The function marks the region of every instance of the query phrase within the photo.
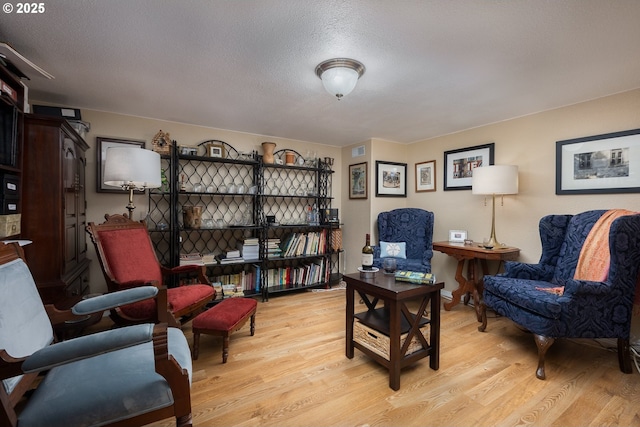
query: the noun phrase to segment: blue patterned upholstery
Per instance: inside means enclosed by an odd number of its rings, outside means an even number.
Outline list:
[[[406,259],[397,258],[397,270],[404,270],[426,272],[431,272],[431,260],[433,253],[432,244],[434,217],[434,213],[418,208],[401,208],[385,212],[381,212],[378,216],[378,240],[388,242],[406,242]],[[374,267],[382,268],[382,259],[380,255],[380,246],[376,245],[374,249]]]
[[[486,327],[486,307],[490,307],[501,315],[507,317],[534,334],[539,351],[538,378],[544,379],[544,354],[556,338],[617,338],[620,367],[623,372],[631,372],[629,349],[630,328],[634,296],[640,262],[640,215],[622,216],[613,222],[609,231],[610,264],[608,278],[603,282],[575,280],[574,276],[582,247],[592,227],[607,210],[594,210],[575,215],[552,215],[542,218],[539,225],[543,253],[538,264],[529,264],[514,262],[505,262],[505,272],[497,276],[484,276],[484,299],[481,305],[483,324],[479,329],[483,332]],[[556,287],[564,287],[564,293],[559,295],[541,290]]]

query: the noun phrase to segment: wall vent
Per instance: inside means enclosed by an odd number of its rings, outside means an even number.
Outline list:
[[[352,158],[356,157],[360,157],[365,155],[365,147],[363,144],[362,146],[354,147],[352,150]]]

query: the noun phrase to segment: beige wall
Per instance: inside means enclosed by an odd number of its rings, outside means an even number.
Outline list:
[[[542,216],[553,213],[577,213],[588,209],[617,208],[640,210],[640,196],[636,194],[584,195],[555,196],[555,141],[631,129],[640,127],[640,89],[629,92],[427,140],[406,144],[373,139],[342,148],[320,144],[114,114],[82,109],[83,119],[91,123],[91,131],[86,138],[91,147],[88,155],[88,213],[90,221],[102,221],[104,213],[125,213],[126,195],[95,192],[95,136],[146,140],[148,148],[155,133],[162,128],[182,145],[195,145],[207,139],[224,140],[240,150],[260,149],[260,143],[267,140],[277,142],[277,149],[291,148],[303,153],[308,149],[316,150],[319,156],[334,157],[333,206],[340,209],[345,252],[341,259],[341,272],[354,272],[360,262],[360,252],[366,232],[377,242],[375,221],[379,212],[399,207],[419,207],[435,212],[434,240],[447,240],[449,229],[467,229],[469,237],[479,241],[490,234],[491,204],[484,205],[484,197],[471,195],[471,191],[443,191],[443,151],[495,142],[495,164],[514,164],[519,166],[520,189],[518,195],[504,197],[504,206],[496,205],[496,234],[501,242],[521,248],[521,260],[535,263],[541,254],[537,223]],[[407,198],[375,197],[375,160],[407,163]],[[367,161],[368,169],[368,199],[351,200],[348,196],[348,165]],[[415,193],[414,164],[429,160],[436,160],[437,192]],[[454,277],[456,261],[436,251],[433,258],[433,272],[446,282],[446,290],[451,291],[457,287]],[[91,292],[103,291],[104,283],[92,246],[89,255],[93,259]],[[147,210],[147,197],[136,196],[137,213]],[[352,157],[352,148],[365,145],[365,156]]]
[[[91,130],[85,138],[90,147],[87,156],[87,187],[88,221],[103,222],[105,213],[126,213],[127,196],[124,194],[96,193],[96,137],[107,137],[140,140],[146,141],[146,148],[151,148],[151,140],[159,129],[170,133],[171,138],[176,140],[179,145],[194,146],[203,141],[214,139],[225,141],[240,151],[257,150],[261,153],[261,142],[272,141],[277,144],[276,151],[285,148],[296,150],[304,155],[307,150],[314,150],[318,156],[335,158],[332,195],[334,207],[340,207],[342,197],[340,184],[342,165],[340,148],[300,141],[190,125],[82,109],[82,118],[91,124]],[[92,260],[91,271],[91,292],[99,292],[107,289],[92,244],[89,245],[89,256]],[[134,199],[135,206],[134,219],[140,219],[140,214],[148,212],[148,196],[136,195]]]
[[[537,227],[540,217],[549,214],[576,213],[591,209],[623,208],[640,211],[640,194],[576,195],[555,195],[555,151],[556,141],[631,129],[640,128],[640,89],[583,103],[410,144],[406,146],[404,161],[408,164],[408,195],[405,206],[422,208],[435,212],[434,241],[448,240],[448,229],[467,229],[469,237],[480,241],[491,233],[491,204],[484,205],[484,197],[471,195],[471,191],[443,191],[443,151],[495,142],[495,164],[514,164],[519,166],[519,194],[505,197],[503,206],[496,202],[496,232],[498,241],[521,248],[521,261],[537,262],[541,249]],[[415,193],[414,175],[415,163],[436,160],[437,192]],[[452,292],[457,286],[454,277],[456,261],[446,255],[436,252],[432,261],[433,272],[446,282],[446,289]],[[375,140],[372,152],[381,155],[376,159],[397,161],[397,144]],[[371,218],[375,218],[379,212],[388,208],[387,202],[371,201]],[[347,270],[354,271],[359,261],[359,255],[347,253]],[[346,199],[343,203],[343,211],[353,213],[353,202]],[[345,229],[351,228],[351,220],[345,218]],[[363,236],[357,236],[361,248]],[[371,227],[375,227],[375,220],[371,220]]]

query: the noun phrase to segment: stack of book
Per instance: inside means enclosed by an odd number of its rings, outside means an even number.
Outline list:
[[[180,265],[204,265],[204,263],[202,259],[202,255],[199,253],[181,253],[180,256]]]
[[[217,255],[216,258],[220,264],[228,264],[232,263],[245,262],[241,255],[240,250],[236,249],[229,249]]]
[[[279,238],[271,238],[267,240],[267,251],[268,257],[280,257],[282,253],[282,249],[280,247],[280,243],[281,243]]]
[[[259,260],[260,256],[259,255],[259,245],[258,238],[247,238],[242,242],[238,242],[238,249],[240,250],[240,254],[245,261]]]
[[[215,264],[216,262],[215,256],[213,253],[209,253],[207,254],[202,254],[202,262],[206,265],[211,264]]]

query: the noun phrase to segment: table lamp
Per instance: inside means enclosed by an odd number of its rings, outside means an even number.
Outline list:
[[[490,239],[488,243],[484,243],[484,247],[491,248],[506,246],[498,242],[495,231],[495,195],[518,194],[518,167],[514,165],[492,165],[475,168],[473,169],[472,180],[472,194],[487,195],[492,195],[492,223]]]
[[[129,218],[132,219],[132,214],[135,207],[133,203],[133,194],[134,190],[139,190],[143,191],[147,188],[159,188],[161,185],[161,172],[160,157],[159,153],[140,148],[116,147],[112,147],[107,149],[105,161],[103,181],[105,185],[120,187],[124,190],[129,192],[129,201],[126,207],[129,212]]]

